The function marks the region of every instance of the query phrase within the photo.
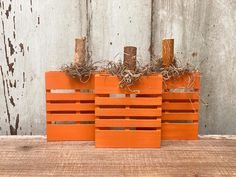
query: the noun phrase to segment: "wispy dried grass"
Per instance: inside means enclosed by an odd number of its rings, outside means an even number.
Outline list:
[[[96,64],[99,62],[94,62],[94,63],[89,61],[85,61],[81,63],[72,63],[68,65],[63,65],[61,68],[61,70],[67,73],[70,77],[75,78],[79,78],[82,83],[84,83],[88,82],[91,76],[91,74],[95,72],[98,68],[98,66]]]

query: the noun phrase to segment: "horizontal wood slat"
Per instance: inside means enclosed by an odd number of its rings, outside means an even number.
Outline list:
[[[157,97],[153,98],[152,97],[148,98],[117,98],[101,97],[97,97],[95,103],[95,104],[100,106],[103,105],[130,105],[128,106],[135,105],[151,105],[161,105],[162,101],[161,97]]]
[[[47,121],[94,121],[95,119],[95,114],[47,114]]]
[[[161,131],[159,130],[147,130],[149,131],[143,130],[96,130],[95,136],[96,142],[96,147],[111,148],[148,148],[146,147],[153,148],[158,148],[160,147],[160,143]]]
[[[161,108],[151,109],[141,109],[135,108],[131,109],[119,108],[95,108],[95,112],[96,116],[121,116],[138,117],[142,116],[145,117],[150,117],[161,116]]]
[[[95,94],[93,93],[81,93],[77,92],[79,93],[46,93],[46,100],[49,101],[84,101],[95,100]]]
[[[193,88],[197,90],[200,88],[200,73],[198,72],[194,72],[196,73],[192,73],[181,75],[182,76],[172,78],[168,80],[163,83],[163,89],[170,89],[175,88],[173,89],[182,88]]]
[[[99,74],[94,77],[96,77],[95,81],[96,89],[96,94],[110,94],[115,93],[113,94],[118,94],[122,93],[122,94],[126,93],[128,94],[132,93],[143,94],[161,94],[162,92],[162,84],[158,84],[161,82],[162,82],[162,76],[160,75],[146,76],[140,77],[142,78],[133,85],[128,88],[130,89],[124,88],[123,89],[119,87],[119,80],[116,76],[106,75],[99,75]]]
[[[80,80],[78,79],[73,79],[66,74],[67,73],[55,71],[50,71],[52,72],[46,72],[45,75],[46,86],[46,90],[59,89],[93,89],[94,87],[94,75],[91,75],[91,77],[89,81],[85,83],[80,82]]]
[[[163,102],[162,105],[162,110],[165,111],[167,110],[172,111],[196,111],[199,109],[199,105],[198,101],[196,104],[196,102],[192,103],[191,102],[187,103],[178,103],[168,102],[170,103]]]
[[[162,123],[162,139],[165,140],[194,140],[198,139],[198,123]]]
[[[94,103],[47,103],[46,106],[47,111],[94,111],[95,106]]]
[[[198,120],[198,113],[169,113],[163,112],[162,115],[161,119],[164,120]]]
[[[142,120],[126,119],[96,119],[96,127],[161,127],[161,119],[155,120]]]
[[[94,140],[95,136],[94,134],[95,125],[93,124],[85,124],[87,125],[81,124],[47,124],[47,140],[50,141],[54,141],[73,140]]]
[[[199,99],[199,93],[197,92],[163,92],[162,97],[164,101],[191,101],[189,100],[194,101]]]

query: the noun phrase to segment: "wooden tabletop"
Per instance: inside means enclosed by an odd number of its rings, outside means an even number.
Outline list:
[[[208,177],[213,176],[236,176],[236,139],[201,139],[197,141],[163,141],[161,149],[134,149],[94,148],[94,142],[46,142],[45,137],[36,137],[0,137],[0,176],[76,176],[133,176],[147,177],[162,176],[191,176],[196,177],[204,176]]]

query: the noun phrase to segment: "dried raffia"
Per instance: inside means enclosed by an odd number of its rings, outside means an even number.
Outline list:
[[[72,63],[68,65],[67,64],[61,67],[61,70],[67,73],[70,77],[75,78],[79,78],[82,83],[85,83],[89,81],[91,74],[95,72],[96,71],[98,67],[96,65],[97,62],[95,63],[88,61],[85,60],[84,62],[80,63]]]
[[[161,73],[163,77],[164,81],[166,81],[174,77],[178,77],[182,75],[187,73],[191,73],[197,71],[198,69],[191,64],[189,63],[184,64],[186,65],[181,65],[180,62],[180,60],[176,58],[174,58],[174,62],[168,66],[164,66],[162,63],[162,58],[154,58],[151,63],[150,65],[152,73]]]
[[[108,61],[103,69],[106,72],[112,75],[116,75],[119,79],[120,80],[119,85],[121,88],[128,87],[132,85],[137,81],[139,80],[141,76],[147,76],[153,74],[162,74],[164,81],[166,81],[172,78],[177,77],[178,77],[184,74],[193,72],[198,70],[194,66],[189,63],[186,64],[182,66],[183,65],[177,64],[180,63],[178,59],[175,58],[173,64],[172,64],[167,67],[162,65],[162,58],[153,58],[149,64],[142,66],[139,63],[135,70],[130,70],[125,67],[120,60],[119,62]]]
[[[140,66],[140,65],[133,70],[129,70],[121,61],[118,62],[108,61],[104,68],[104,71],[112,75],[116,75],[119,79],[120,80],[119,85],[121,88],[128,87],[132,85],[137,81],[139,80],[141,76],[146,75],[147,75],[148,67],[148,65],[143,67]]]

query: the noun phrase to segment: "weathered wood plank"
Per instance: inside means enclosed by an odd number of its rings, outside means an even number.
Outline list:
[[[163,141],[161,149],[117,149],[109,148],[105,149],[95,148],[94,142],[53,142],[47,143],[45,138],[0,138],[0,176],[87,176],[138,176],[142,177],[153,176],[201,176],[205,177],[212,176],[234,176],[236,172],[236,139],[232,140],[223,139],[219,140],[180,141]]]

